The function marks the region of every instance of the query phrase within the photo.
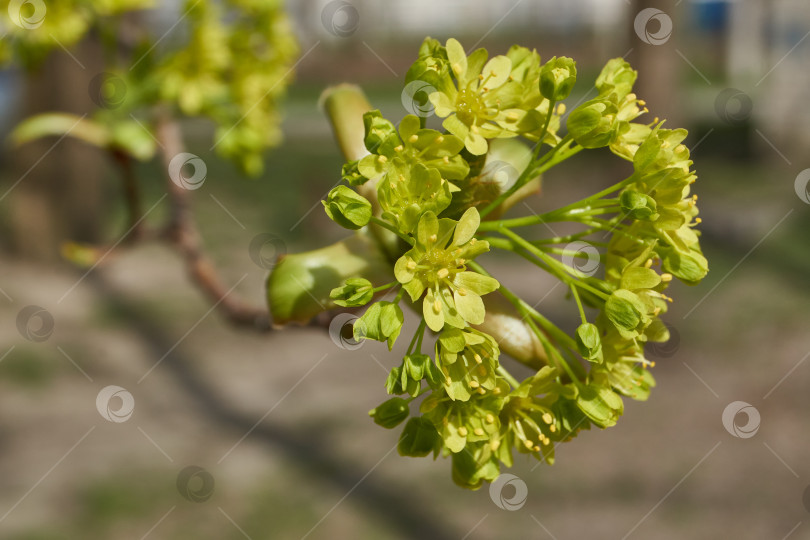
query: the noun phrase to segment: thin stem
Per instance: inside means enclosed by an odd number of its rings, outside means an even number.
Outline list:
[[[404,241],[410,245],[414,245],[414,240],[410,237],[401,233],[397,228],[390,223],[386,221],[375,216],[371,216],[370,222],[375,224],[392,232]]]
[[[563,271],[571,275],[555,274],[566,283],[574,283],[578,286],[585,288],[606,299],[607,295],[603,292],[598,290],[578,281],[572,281],[571,276],[575,278],[583,278],[580,272],[555,259],[527,241],[515,233],[508,229],[503,229],[500,232],[511,239],[521,247],[536,257],[537,257],[549,266]]]
[[[533,154],[533,158],[512,186],[487,205],[480,213],[482,219],[490,213],[502,203],[516,192],[532,178],[538,175],[537,167],[551,158],[559,149],[573,140],[567,135],[550,151],[538,160],[536,158],[537,151]],[[542,139],[538,144],[537,148],[542,147]]]
[[[394,286],[398,285],[400,283],[397,281],[393,281],[393,282],[377,287],[373,288],[372,292],[375,293],[391,288]]]
[[[580,314],[581,320],[583,324],[587,323],[587,319],[584,310],[579,294],[576,287],[572,285],[570,285],[571,292],[574,297]]]
[[[425,321],[423,318],[415,332],[413,337],[407,349],[406,356],[411,354],[415,345],[417,348],[417,354],[419,354],[421,350],[421,339],[424,333]]]
[[[517,388],[520,384],[514,376],[513,377],[503,365],[499,365],[497,369],[498,374],[500,374],[513,388]]]

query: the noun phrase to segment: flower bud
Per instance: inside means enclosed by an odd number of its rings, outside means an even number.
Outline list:
[[[368,224],[372,214],[372,207],[369,201],[349,188],[341,185],[331,190],[326,199],[322,203],[328,216],[334,221],[345,228],[353,230],[357,230]]]
[[[343,285],[332,290],[330,296],[336,305],[344,307],[359,307],[366,304],[373,298],[374,292],[371,282],[363,278],[349,278]]]
[[[620,201],[622,212],[630,218],[638,220],[653,221],[658,217],[656,201],[650,196],[634,190],[627,190],[621,194]]]
[[[369,412],[375,423],[385,428],[390,429],[395,427],[405,420],[409,415],[409,402],[403,398],[395,397],[388,400]]]
[[[597,327],[591,323],[583,323],[576,330],[575,339],[577,347],[580,353],[586,360],[593,361],[599,361],[599,357],[601,352],[601,339]]]
[[[585,103],[573,111],[570,115],[567,123],[568,131],[577,143],[586,148],[599,148],[609,145],[614,138],[618,124],[616,117],[617,109],[615,105],[608,100],[596,99]]]
[[[577,73],[575,62],[571,58],[565,57],[554,57],[545,64],[541,69],[539,85],[541,94],[547,99],[554,101],[560,101],[565,99],[569,96],[576,81]]]

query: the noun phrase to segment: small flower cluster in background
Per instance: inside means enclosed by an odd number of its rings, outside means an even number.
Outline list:
[[[336,187],[323,203],[330,218],[347,229],[385,233],[395,241],[390,283],[374,283],[359,274],[332,291],[331,298],[336,305],[358,309],[384,293],[388,299],[372,303],[354,325],[355,338],[385,341],[391,349],[403,330],[403,300],[421,316],[401,364],[391,371],[384,385],[391,397],[369,413],[376,423],[390,429],[405,422],[398,448],[403,456],[451,456],[453,480],[461,486],[474,489],[499,476],[501,463],[511,467],[515,450],[553,464],[556,444],[572,439],[582,429],[613,426],[623,411],[623,397],[645,401],[654,383],[644,351],[645,343],[667,341],[669,332],[660,318],[672,300],[664,292],[673,278],[695,285],[708,273],[707,262],[700,251],[696,197],[689,194],[696,177],[684,141],[687,131],[663,129],[663,121],[638,122],[646,106],[632,91],[637,73],[622,59],[610,60],[595,81],[598,96],[574,108],[563,125],[564,103],[578,77],[574,60],[556,57],[543,64],[537,52],[515,45],[504,55],[490,58],[484,48],[467,55],[459,42],[426,39],[406,77],[406,85],[421,80],[431,91],[428,97],[444,129],[427,129],[425,117],[407,115],[396,126],[375,110],[364,114],[366,156],[343,166],[344,185]],[[541,215],[501,218],[515,197],[525,196],[521,190],[555,166],[587,149],[606,148],[633,165],[632,175],[597,193]],[[489,250],[513,251],[565,284],[582,323],[569,335],[488,273],[475,259]],[[502,296],[539,345],[539,353],[518,359],[533,368],[534,374],[520,382],[508,371],[500,353],[510,335],[487,330],[488,304],[493,296]],[[495,185],[482,171],[506,139],[521,145],[529,159],[513,160],[518,177]],[[578,222],[581,231],[562,237],[523,237],[524,227],[551,222]],[[599,257],[599,271],[585,271],[576,264],[584,255]],[[428,328],[438,335],[432,350],[423,342]]]
[[[17,143],[45,135],[66,133],[95,145],[124,152],[140,160],[149,160],[156,151],[154,138],[143,128],[155,123],[155,113],[162,108],[187,116],[208,118],[217,125],[213,144],[220,154],[233,161],[247,174],[255,176],[263,171],[263,152],[281,142],[279,103],[292,79],[289,73],[300,51],[292,27],[281,1],[229,0],[218,2],[187,0],[179,7],[187,28],[186,37],[180,42],[172,37],[152,35],[140,28],[134,28],[123,15],[156,7],[154,0],[64,0],[48,2],[9,2],[8,10],[0,10],[0,33],[9,34],[0,41],[0,66],[15,60],[30,68],[39,65],[50,51],[74,46],[92,31],[98,34],[105,59],[105,71],[97,75],[89,85],[90,97],[99,106],[90,119],[49,113],[30,118],[17,129]]]

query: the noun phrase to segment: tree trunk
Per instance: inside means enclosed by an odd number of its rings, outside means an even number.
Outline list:
[[[11,175],[2,192],[4,193],[17,183],[9,193],[6,203],[10,206],[11,248],[18,255],[45,261],[57,260],[64,241],[97,242],[100,238],[102,213],[104,158],[101,152],[68,136],[61,140],[51,137],[33,142],[11,151]],[[89,82],[100,70],[99,46],[91,39],[86,40],[73,51],[75,59],[58,49],[35,71],[25,76],[21,106],[22,114],[18,121],[35,114],[50,111],[70,112],[80,116],[91,111],[93,106],[88,89]]]

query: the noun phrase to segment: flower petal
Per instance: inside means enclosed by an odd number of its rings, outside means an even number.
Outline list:
[[[466,53],[463,47],[456,39],[451,38],[446,41],[446,50],[451,69],[456,77],[463,76],[467,70],[467,58]]]
[[[472,155],[482,155],[486,153],[488,149],[488,145],[486,139],[479,134],[474,133],[470,131],[465,138],[465,147]]]
[[[483,68],[481,73],[485,79],[482,82],[482,86],[491,90],[499,87],[508,80],[512,66],[511,60],[506,56],[501,55],[491,58]]]
[[[430,94],[428,97],[434,108],[436,115],[440,117],[446,117],[453,113],[455,109],[454,101],[446,94],[438,91]],[[403,134],[403,140],[405,137]]]
[[[481,275],[475,272],[467,271],[456,273],[453,283],[456,287],[464,289],[480,296],[497,290],[500,286],[497,280],[491,277]]]
[[[429,250],[430,250],[437,237],[439,226],[437,216],[431,211],[427,211],[422,215],[417,228],[417,239],[420,245]]]
[[[469,207],[459,220],[454,232],[453,243],[454,246],[462,246],[472,239],[480,224],[480,216],[477,209],[474,207]]]
[[[432,330],[436,332],[440,331],[444,325],[444,317],[441,303],[438,312],[435,308],[436,297],[435,297],[433,289],[428,289],[427,293],[423,302],[423,316],[428,327]]]
[[[480,324],[484,322],[485,313],[485,309],[483,301],[480,296],[470,291],[466,291],[466,294],[460,294],[457,289],[454,293],[454,299],[456,308],[459,314],[470,324]]]

